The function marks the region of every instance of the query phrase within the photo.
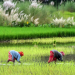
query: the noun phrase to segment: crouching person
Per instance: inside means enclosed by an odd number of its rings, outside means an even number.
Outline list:
[[[58,58],[59,61],[63,61],[63,56],[65,55],[64,52],[59,52],[56,50],[51,50],[50,52],[50,56],[48,62],[49,63],[53,61],[55,61],[55,65]]]
[[[16,59],[20,64],[21,62],[20,61],[20,57],[24,56],[24,53],[22,51],[18,52],[14,50],[12,50],[8,52],[8,59],[7,64],[10,60],[11,61],[14,63]]]

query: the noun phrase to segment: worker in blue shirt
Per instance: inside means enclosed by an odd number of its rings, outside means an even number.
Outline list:
[[[24,56],[24,53],[22,51],[18,52],[14,50],[12,50],[8,52],[8,59],[7,64],[10,60],[11,61],[14,63],[16,59],[19,63],[21,63],[20,60],[21,56]]]

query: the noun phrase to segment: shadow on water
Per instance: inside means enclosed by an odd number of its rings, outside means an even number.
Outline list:
[[[68,54],[64,56],[63,59],[65,61],[72,61],[70,60],[75,61],[75,54]]]
[[[75,63],[75,54],[68,54],[64,56],[63,59],[64,63],[66,61],[74,61]],[[49,56],[41,56],[41,61],[39,62],[47,62],[49,60]]]

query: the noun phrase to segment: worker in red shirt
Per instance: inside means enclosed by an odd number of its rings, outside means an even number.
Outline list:
[[[48,62],[49,63],[53,61],[55,61],[55,65],[56,63],[57,58],[59,61],[63,61],[63,56],[65,55],[63,51],[59,52],[56,50],[51,50],[50,52],[50,56]]]

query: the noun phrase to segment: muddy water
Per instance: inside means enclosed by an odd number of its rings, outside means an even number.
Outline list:
[[[68,54],[64,56],[63,59],[65,61],[72,61],[70,60],[75,61],[75,54]]]

